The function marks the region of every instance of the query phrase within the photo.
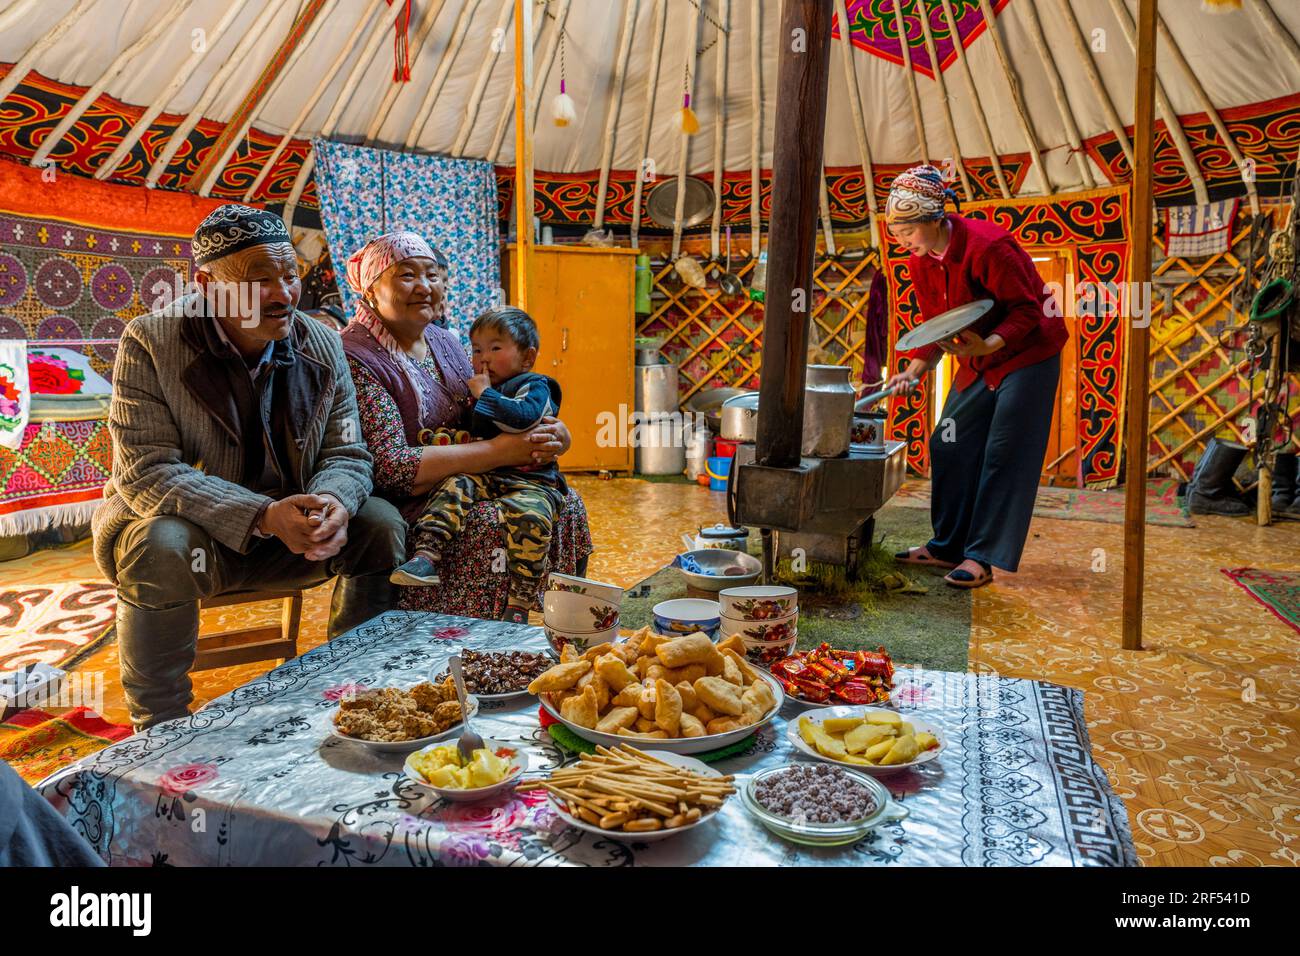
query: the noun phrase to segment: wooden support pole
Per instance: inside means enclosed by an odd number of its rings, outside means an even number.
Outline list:
[[[44,35],[27,49],[4,77],[0,78],[0,101],[4,100],[25,78],[45,51],[56,44],[60,38],[72,28],[95,0],[79,0],[76,4]],[[15,8],[14,13],[25,13],[26,7],[18,3]]]
[[[473,131],[482,99],[503,44],[490,43],[488,51],[484,56],[474,86],[466,103],[460,126],[451,150],[451,155],[458,158],[463,156],[470,137]],[[503,0],[494,34],[498,36],[504,37],[512,21],[514,0]]]
[[[516,108],[515,117],[515,193],[514,202],[517,234],[515,268],[516,293],[514,305],[527,310],[533,237],[533,75],[533,47],[532,0],[515,0],[515,46],[514,83]]]
[[[978,125],[981,131],[993,170],[1003,198],[1011,198],[1011,193],[982,103],[978,88],[966,57],[964,43],[956,42],[954,46],[960,68],[965,77]],[[953,37],[960,37],[960,32],[949,0],[940,0],[941,5]],[[936,73],[940,73],[937,60],[935,64]]]
[[[451,71],[452,67],[469,31],[470,24],[481,0],[466,0],[459,13],[447,45],[442,52],[438,68],[428,88],[416,118],[403,143],[403,149],[408,151],[415,148],[432,114],[438,97]]]
[[[945,122],[950,138],[952,151],[951,162],[956,167],[967,200],[974,200],[976,197],[961,155],[961,149],[955,124],[943,71],[938,68],[938,54],[929,20],[929,10],[922,5],[919,19],[922,27],[923,37],[930,60],[934,67],[934,77],[938,86]],[[917,0],[923,4],[925,0]]]
[[[717,42],[717,53],[715,81],[714,161],[713,170],[714,207],[711,220],[710,237],[711,258],[717,262],[720,258],[720,234],[722,215],[722,199],[725,156],[726,93],[728,60],[728,47],[730,24],[730,0],[719,0],[718,19],[722,26]]]
[[[617,127],[622,105],[627,70],[640,0],[628,0],[620,36],[619,51],[614,72],[602,141],[600,172],[593,226],[597,230],[603,229],[605,208]]]
[[[1080,134],[1073,116],[1055,60],[1048,46],[1037,11],[1032,3],[1018,7],[1015,13],[1022,14],[1031,40],[1037,51],[1050,86],[1074,158],[1078,166],[1084,187],[1090,189],[1095,187],[1095,181],[1087,154],[1083,148]]]
[[[803,407],[816,237],[819,181],[823,150],[830,53],[829,47],[833,0],[786,0],[783,6],[779,43],[771,212],[759,405],[769,410],[759,420],[756,455],[758,464],[776,467],[793,467],[801,461]],[[795,312],[795,294],[801,290],[802,309]]]
[[[649,62],[650,75],[646,87],[646,97],[642,115],[642,122],[638,153],[640,157],[636,171],[630,237],[632,249],[639,248],[639,234],[643,191],[647,176],[647,163],[650,137],[663,43],[666,18],[666,0],[655,0],[651,56]]]
[[[1149,328],[1145,320],[1135,323],[1132,315],[1126,315],[1128,342],[1125,451],[1126,461],[1123,605],[1122,610],[1122,647],[1126,650],[1142,650],[1142,640],[1146,509],[1146,482],[1149,412]],[[1157,0],[1139,0],[1136,54],[1136,75],[1134,142],[1135,157],[1130,234],[1132,246],[1130,282],[1147,284],[1151,281],[1153,207],[1154,122],[1156,73]]]
[[[920,161],[929,164],[931,157],[926,135],[917,82],[911,59],[910,45],[907,34],[907,25],[902,10],[903,0],[894,0],[894,8],[896,28],[899,36],[904,70],[912,113],[920,150]],[[927,14],[923,9],[920,16],[924,27]],[[935,67],[936,79],[940,79],[938,67],[936,62]],[[935,62],[931,53],[931,62]]]

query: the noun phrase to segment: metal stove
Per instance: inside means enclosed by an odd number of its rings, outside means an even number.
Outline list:
[[[882,447],[851,445],[847,455],[837,458],[802,457],[798,465],[786,469],[756,465],[756,447],[752,442],[738,446],[728,482],[728,512],[731,523],[760,528],[763,536],[763,581],[770,581],[778,558],[791,556],[798,548],[808,560],[843,566],[851,578],[857,574],[861,554],[872,545],[875,513],[898,491],[906,474],[906,442],[889,441]]]

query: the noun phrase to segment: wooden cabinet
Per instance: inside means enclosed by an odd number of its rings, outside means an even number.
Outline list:
[[[634,400],[635,250],[552,245],[533,247],[528,310],[538,326],[541,344],[535,370],[557,379],[563,391],[561,417],[571,432],[572,448],[559,460],[563,471],[605,470],[631,473],[633,466],[633,449],[626,440],[608,441],[610,436],[625,440],[632,426],[618,426],[618,416],[630,416]],[[514,271],[515,246],[509,245],[502,265],[509,302],[516,302]]]

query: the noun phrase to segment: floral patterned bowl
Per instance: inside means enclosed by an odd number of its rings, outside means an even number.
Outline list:
[[[796,612],[798,604],[798,590],[792,586],[759,585],[723,589],[719,594],[722,614],[726,617],[747,621],[766,621],[784,618]]]
[[[605,630],[617,625],[619,617],[619,606],[597,597],[566,590],[547,590],[543,597],[543,614],[545,626],[567,633],[591,633]]]
[[[798,638],[797,633],[793,633],[787,638],[779,641],[765,640],[752,641],[742,637],[745,647],[746,658],[754,665],[765,669],[793,653]]]
[[[653,629],[657,634],[672,636],[703,632],[712,640],[716,640],[719,632],[719,602],[697,598],[686,598],[660,602],[652,607]]]
[[[566,645],[571,645],[580,656],[592,647],[608,642],[613,643],[617,641],[619,636],[619,624],[616,618],[615,625],[602,631],[590,632],[577,632],[565,631],[545,625],[543,629],[547,640],[555,654],[559,656]]]
[[[412,753],[406,759],[403,769],[406,776],[419,787],[430,792],[443,799],[455,802],[472,802],[493,798],[515,787],[528,764],[528,759],[518,748],[500,740],[484,738],[484,746],[500,757],[507,759],[510,763],[510,769],[506,777],[498,783],[484,787],[468,789],[453,789],[437,787],[428,782],[415,767],[411,759],[418,754]]]
[[[721,636],[725,638],[737,635],[747,642],[784,642],[797,635],[799,614],[795,613],[780,619],[764,621],[752,621],[740,620],[724,616],[721,620]]]
[[[551,571],[548,577],[548,586],[550,590],[574,593],[596,598],[607,603],[619,606],[624,596],[624,590],[618,586],[576,576]]]

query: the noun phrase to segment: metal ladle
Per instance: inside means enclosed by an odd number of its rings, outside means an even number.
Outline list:
[[[719,285],[723,292],[733,296],[743,294],[744,288],[741,279],[731,271],[731,227],[727,225],[726,230],[727,253],[726,270],[719,279]]]

